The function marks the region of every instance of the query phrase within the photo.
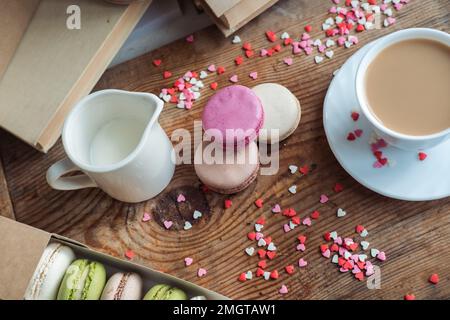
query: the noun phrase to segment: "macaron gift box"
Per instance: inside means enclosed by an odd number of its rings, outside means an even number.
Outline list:
[[[70,259],[86,259],[97,262],[104,267],[106,274],[106,281],[119,272],[126,273],[132,273],[142,278],[142,293],[139,297],[143,298],[150,289],[162,284],[169,288],[178,288],[185,294],[188,299],[195,297],[203,296],[210,300],[225,300],[229,298],[194,284],[172,276],[132,262],[123,260],[95,251],[80,243],[56,234],[52,234],[0,216],[0,233],[1,237],[0,246],[0,300],[20,300],[26,298],[27,290],[35,280],[37,268],[41,259],[45,257],[45,253],[52,244],[61,244],[71,252],[64,255]]]

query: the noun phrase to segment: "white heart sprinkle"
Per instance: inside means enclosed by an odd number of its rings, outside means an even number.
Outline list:
[[[330,26],[334,25],[334,19],[331,17],[330,17],[325,20],[325,24],[329,25]]]
[[[330,233],[330,238],[334,240],[337,238],[337,233],[338,232],[334,231]]]
[[[334,53],[334,51],[330,50],[325,52],[325,56],[330,59],[333,57]]]
[[[313,45],[317,47],[318,46],[322,45],[322,41],[320,39],[316,39],[313,43]]]
[[[188,230],[192,228],[192,224],[190,222],[186,221],[185,220],[184,229],[184,230]]]
[[[361,237],[367,237],[368,236],[368,232],[365,228],[360,234]]]
[[[363,254],[359,254],[361,255],[358,255],[359,260],[363,262],[365,262],[366,258],[367,260],[367,255]]]
[[[247,255],[251,256],[253,255],[255,250],[254,247],[249,247],[245,249],[245,251],[247,254]]]
[[[260,232],[263,228],[264,226],[260,224],[255,224],[255,230],[256,232]]]
[[[287,32],[283,32],[281,36],[281,40],[282,38],[283,40],[289,38],[290,38],[290,36]]]
[[[375,258],[378,254],[379,252],[379,250],[375,248],[373,248],[369,251],[371,252],[371,256]]]
[[[344,253],[344,257],[347,261],[352,255],[350,252],[346,251]]]
[[[294,174],[296,171],[297,173],[298,167],[294,165],[290,165],[289,168],[291,174]]]
[[[342,208],[338,208],[337,213],[337,217],[344,217],[346,214],[346,210],[345,212]]]
[[[326,47],[328,48],[334,46],[336,45],[334,44],[336,44],[334,40],[330,39],[329,38],[326,42]]]
[[[338,258],[339,258],[337,254],[335,254],[334,256],[333,254],[332,261],[331,259],[332,263],[333,263],[337,264],[338,262]]]
[[[315,63],[318,64],[322,62],[324,58],[321,56],[315,56]]]
[[[370,244],[368,241],[361,241],[360,243],[363,250],[367,250]]]
[[[251,280],[253,277],[253,273],[251,271],[247,271],[246,274],[246,276],[245,276],[247,280]]]
[[[260,246],[266,246],[266,241],[262,238],[258,240],[258,246],[262,247]]]
[[[201,71],[199,75],[200,79],[205,79],[208,75],[208,73],[207,72],[203,70],[204,71]]]
[[[183,101],[179,101],[177,104],[177,108],[184,109],[185,107],[185,102]]]
[[[269,251],[276,251],[277,249],[273,242],[269,243],[269,244],[267,248]]]
[[[170,95],[166,94],[168,95],[163,95],[162,99],[166,102],[169,102],[171,98],[171,95]]]
[[[297,225],[291,221],[289,223],[289,227],[291,230],[295,228]]]
[[[290,189],[288,189],[291,194],[296,194],[297,190],[297,186],[295,185],[292,186],[288,188]]]
[[[328,24],[324,23],[323,25],[322,23],[322,30],[325,31],[331,28],[332,27]]]
[[[270,272],[266,271],[265,271],[263,275],[263,276],[265,280],[269,280],[270,278]]]
[[[201,216],[202,218],[202,213],[200,211],[196,210],[195,210],[193,214],[193,218],[196,219],[200,218]]]
[[[235,35],[232,40],[233,45],[234,44],[237,44],[241,42],[241,38],[237,35]]]

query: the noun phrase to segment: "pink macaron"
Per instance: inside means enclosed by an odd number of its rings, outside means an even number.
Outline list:
[[[231,85],[220,90],[210,98],[205,107],[202,115],[203,127],[207,136],[213,136],[217,139],[218,134],[225,146],[243,146],[256,139],[264,123],[264,113],[262,105],[257,95],[250,89],[241,85]]]

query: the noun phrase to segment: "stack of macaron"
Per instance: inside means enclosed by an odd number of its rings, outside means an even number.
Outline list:
[[[142,299],[147,300],[187,300],[188,296],[183,290],[164,284],[156,284],[143,296],[144,280],[139,274],[130,272],[118,272],[113,274],[107,282],[107,272],[104,265],[98,262],[85,259],[77,259],[75,253],[70,247],[57,243],[51,243],[45,249],[26,291],[24,299],[29,300],[136,300]],[[191,297],[191,300],[207,300],[204,296]]]
[[[267,83],[258,85],[251,89],[241,85],[231,85],[220,90],[210,98],[205,107],[202,116],[203,128],[205,132],[203,143],[199,144],[194,155],[195,170],[198,177],[210,190],[224,194],[232,194],[244,190],[256,179],[259,169],[259,150],[256,142],[272,144],[280,142],[292,134],[298,126],[301,114],[301,109],[299,101],[287,88],[275,83]]]

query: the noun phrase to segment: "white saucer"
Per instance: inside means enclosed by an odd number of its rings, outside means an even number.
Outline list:
[[[323,121],[326,135],[331,149],[340,164],[353,178],[366,187],[382,195],[393,198],[412,201],[433,200],[450,196],[450,140],[424,152],[429,156],[423,161],[419,161],[417,152],[411,151],[406,151],[390,146],[382,150],[389,160],[393,160],[396,165],[387,165],[381,168],[372,168],[375,160],[370,148],[369,141],[372,135],[372,126],[363,115],[357,102],[354,84],[358,65],[364,54],[373,44],[368,44],[362,48],[349,58],[337,73],[331,83],[324,102]],[[346,139],[348,133],[357,128],[363,129],[363,136],[351,142]],[[358,121],[354,122],[350,116],[353,110],[359,112],[360,116]]]

